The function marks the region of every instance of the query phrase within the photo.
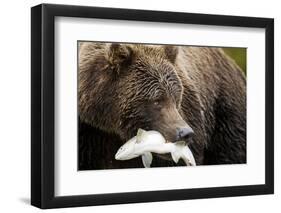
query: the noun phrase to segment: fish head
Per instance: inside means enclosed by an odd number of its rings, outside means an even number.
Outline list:
[[[115,159],[118,160],[128,160],[138,157],[138,155],[134,153],[136,141],[137,141],[137,137],[135,136],[119,148],[119,149],[115,155]]]

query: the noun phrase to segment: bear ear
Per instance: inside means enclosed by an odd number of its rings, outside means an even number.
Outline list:
[[[119,74],[122,67],[126,66],[127,65],[131,62],[132,58],[132,54],[133,52],[130,46],[114,43],[110,45],[109,50],[108,61],[111,67],[111,69],[115,71]]]
[[[177,55],[178,55],[178,48],[177,46],[169,45],[165,45],[164,50],[166,57],[168,58],[170,62],[175,63]]]

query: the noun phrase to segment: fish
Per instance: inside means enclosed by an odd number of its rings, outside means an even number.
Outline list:
[[[163,154],[170,153],[174,162],[178,163],[179,159],[183,159],[183,160],[187,166],[196,166],[196,162],[192,153],[185,141],[180,141],[172,143],[173,142],[168,142],[160,132],[153,130],[147,131],[140,128],[137,132],[137,135],[128,140],[126,143],[119,148],[115,155],[115,160],[128,160],[139,157],[141,156],[143,164],[145,168],[150,168],[153,158],[152,153]]]

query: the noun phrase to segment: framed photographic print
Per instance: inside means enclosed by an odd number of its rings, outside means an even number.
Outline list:
[[[50,208],[175,200],[250,195],[269,194],[274,192],[274,20],[269,18],[245,17],[107,8],[42,4],[31,8],[32,93],[31,182],[31,204],[41,208]]]

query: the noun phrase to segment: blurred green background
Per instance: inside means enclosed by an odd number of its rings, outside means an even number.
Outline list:
[[[246,56],[246,50],[248,49],[244,48],[222,48],[226,54],[228,54],[231,58],[235,60],[236,62],[244,72],[246,76],[247,73],[246,66],[247,61]]]

